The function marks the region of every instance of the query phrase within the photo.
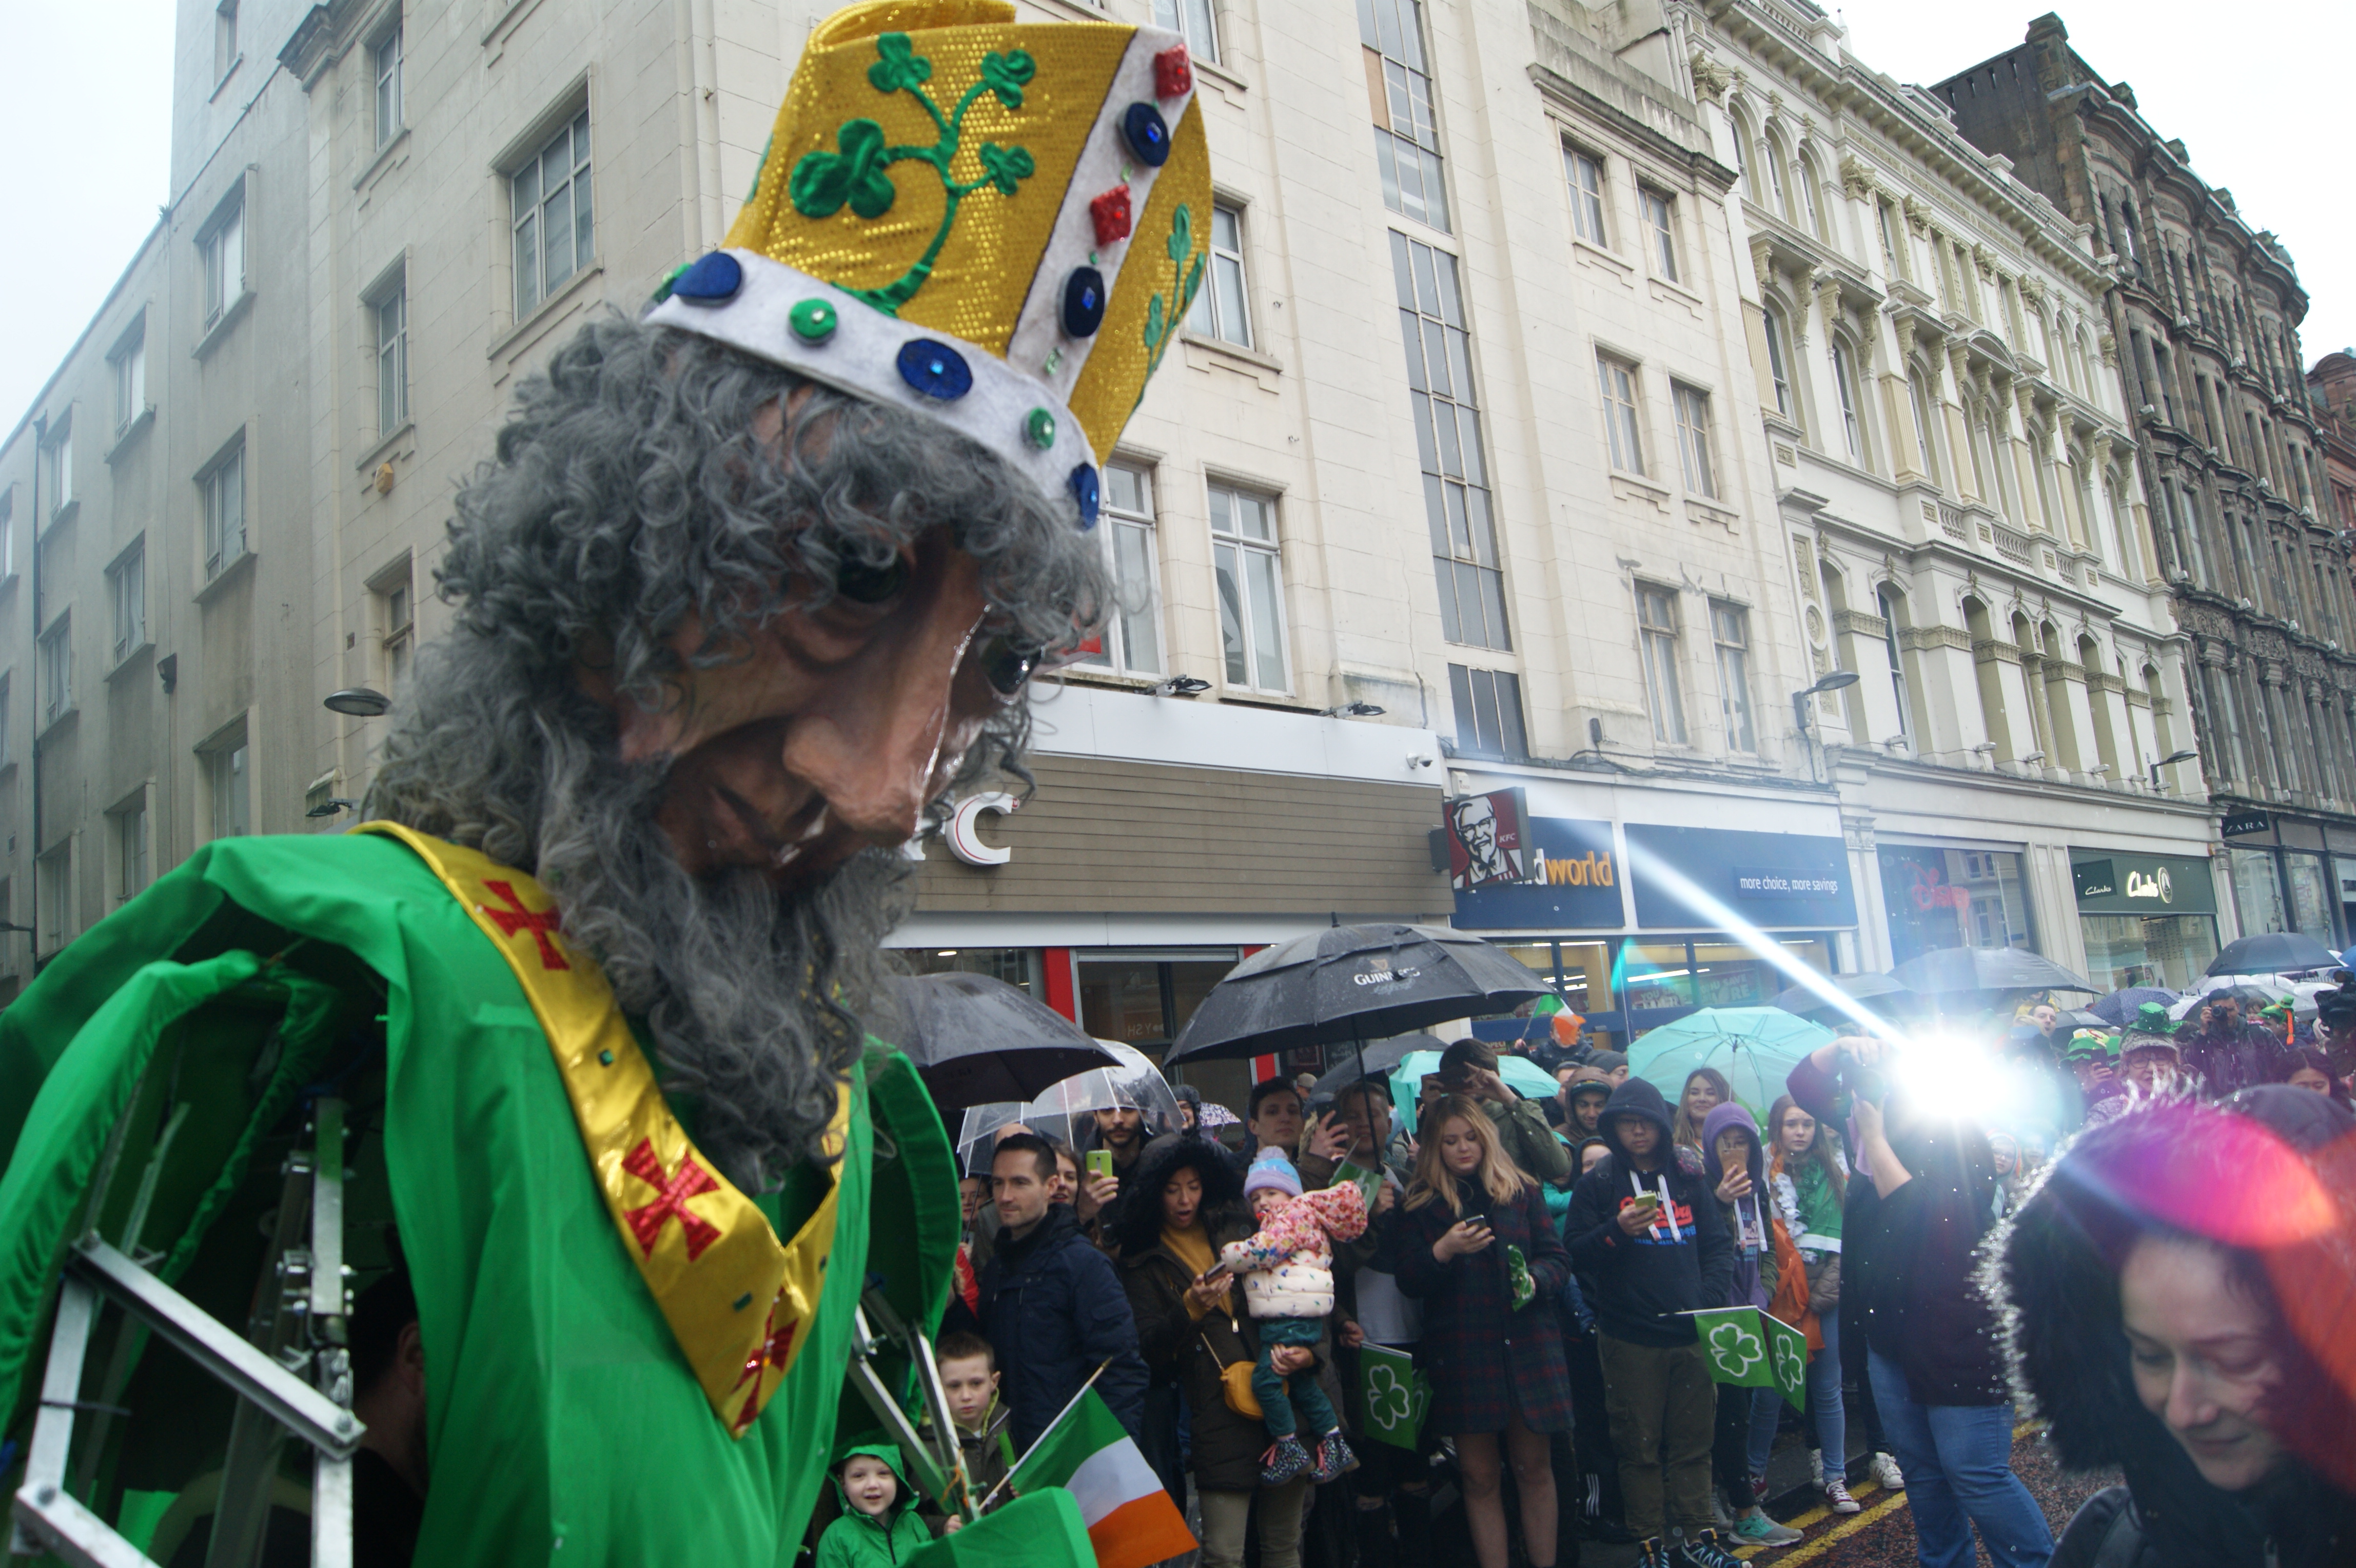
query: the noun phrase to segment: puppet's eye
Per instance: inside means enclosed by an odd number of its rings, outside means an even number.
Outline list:
[[[845,598],[862,605],[879,605],[897,595],[905,585],[909,576],[909,566],[905,557],[895,556],[887,564],[879,567],[861,562],[847,562],[838,570],[835,590]]]

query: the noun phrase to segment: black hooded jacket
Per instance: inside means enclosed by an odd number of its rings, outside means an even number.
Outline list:
[[[1575,1269],[1596,1286],[1590,1303],[1601,1333],[1634,1344],[1672,1347],[1696,1342],[1692,1319],[1676,1315],[1723,1305],[1731,1282],[1732,1247],[1697,1153],[1674,1144],[1666,1104],[1657,1087],[1633,1076],[1612,1093],[1601,1122],[1611,1154],[1575,1186],[1565,1230]],[[1633,1113],[1658,1128],[1658,1171],[1642,1172],[1628,1157],[1618,1140],[1616,1118]],[[1632,1238],[1620,1230],[1617,1215],[1641,1191],[1661,1191],[1665,1185],[1665,1205],[1649,1230]]]
[[[2341,1568],[2356,1561],[2356,1504],[2294,1461],[2247,1491],[2227,1492],[2210,1484],[2160,1420],[2146,1409],[2135,1391],[2115,1276],[2083,1227],[2087,1191],[2074,1188],[2066,1155],[2009,1222],[1990,1270],[1992,1286],[2005,1305],[2012,1376],[2034,1413],[2050,1422],[2047,1439],[2062,1466],[2072,1469],[2119,1468],[2126,1482],[2089,1498],[2062,1535],[2051,1568]],[[2072,1151],[2136,1135],[2134,1116],[2087,1132]]]

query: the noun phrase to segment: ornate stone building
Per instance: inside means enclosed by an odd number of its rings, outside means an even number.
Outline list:
[[[2185,746],[2182,650],[2149,536],[2136,449],[2111,370],[2105,272],[2091,232],[1958,134],[1941,100],[1885,77],[1848,52],[1837,20],[1804,0],[1708,0],[1677,9],[1721,160],[1738,168],[1746,323],[1806,650],[1818,674],[1849,673],[1857,683],[1820,702],[1817,726],[1840,797],[1868,969],[1953,945],[2030,948],[2109,985],[2188,983],[2216,950],[2214,835],[2194,772],[2154,766]],[[2125,884],[2158,886],[2162,866],[2174,895],[2164,910],[2123,903]]]
[[[2349,935],[2329,854],[2356,854],[2356,618],[2343,536],[2330,515],[2319,423],[2301,369],[2297,328],[2308,302],[2286,248],[2239,213],[2230,191],[2194,172],[2187,148],[2145,121],[2127,85],[2105,81],[2069,47],[2062,19],[2049,13],[2029,25],[2025,43],[1932,88],[1973,144],[2010,159],[2014,174],[2094,231],[2095,249],[2116,282],[2105,304],[2164,570],[2194,657],[2191,713],[2212,801],[2222,813],[2243,928],[2306,930],[2337,950]]]

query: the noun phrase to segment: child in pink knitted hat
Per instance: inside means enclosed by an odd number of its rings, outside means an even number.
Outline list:
[[[1333,1240],[1353,1240],[1364,1234],[1368,1218],[1363,1192],[1351,1183],[1303,1195],[1298,1172],[1280,1148],[1260,1149],[1246,1176],[1245,1191],[1261,1228],[1251,1238],[1226,1244],[1220,1254],[1223,1265],[1242,1275],[1248,1312],[1258,1327],[1259,1355],[1250,1381],[1273,1444],[1263,1459],[1262,1484],[1279,1486],[1305,1472],[1321,1484],[1340,1475],[1355,1463],[1330,1401],[1310,1370],[1295,1391],[1271,1367],[1273,1350],[1281,1346],[1315,1347],[1333,1305]],[[1313,1455],[1300,1438],[1294,1405],[1311,1431],[1320,1434]]]

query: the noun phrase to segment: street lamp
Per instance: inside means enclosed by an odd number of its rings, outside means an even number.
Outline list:
[[[2150,765],[2149,773],[2153,793],[2160,793],[2163,788],[2160,774],[2163,768],[2181,762],[2197,759],[2199,755],[2195,749],[2180,749]]]
[[[1806,703],[1808,699],[1816,695],[1844,689],[1855,685],[1860,678],[1856,671],[1845,670],[1836,670],[1823,677],[1809,688],[1793,694],[1792,701],[1795,727],[1804,737],[1808,728]]]
[[[386,714],[391,706],[391,699],[383,693],[369,688],[361,686],[337,691],[322,700],[324,704],[330,711],[349,716],[374,717]]]
[[[1189,675],[1178,675],[1162,682],[1154,689],[1157,695],[1182,695],[1192,696],[1211,689],[1212,682],[1199,677]]]
[[[1340,717],[1344,716],[1366,717],[1382,716],[1387,711],[1380,705],[1363,701],[1353,701],[1323,711],[1322,716]]]

